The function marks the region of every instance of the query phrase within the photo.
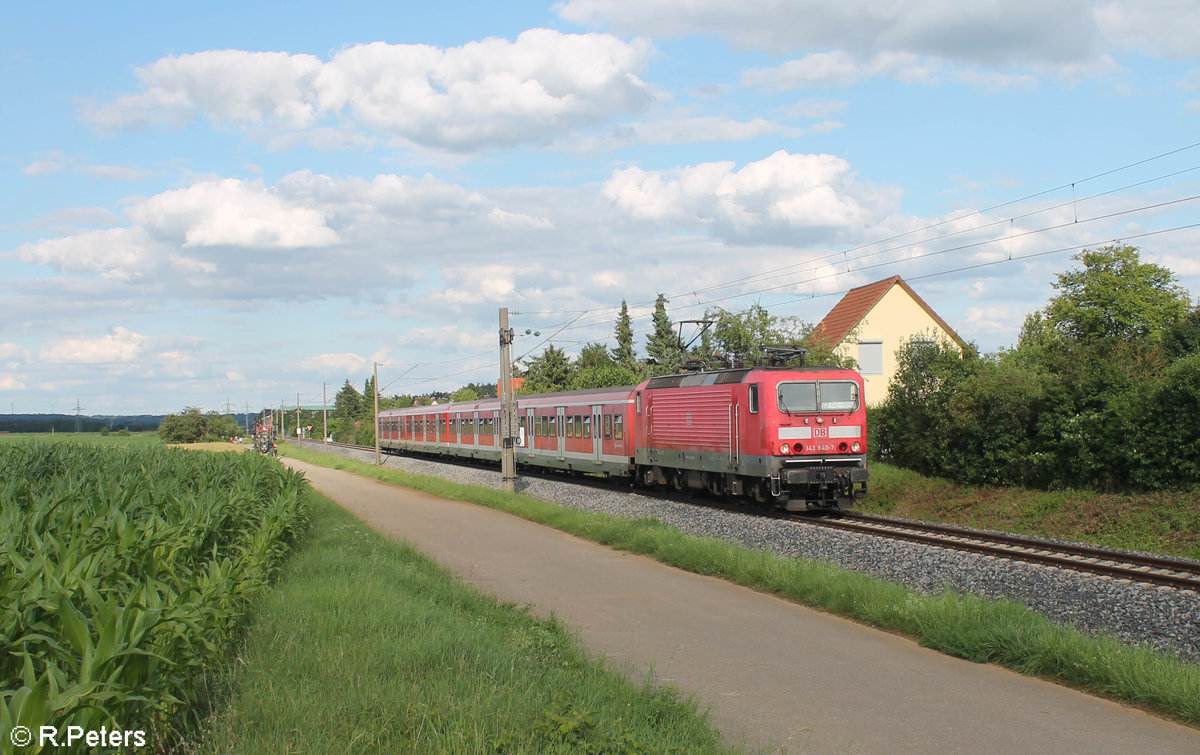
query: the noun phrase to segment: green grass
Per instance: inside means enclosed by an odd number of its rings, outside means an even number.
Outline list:
[[[465,586],[409,546],[386,539],[331,502],[315,494],[311,503],[313,535],[289,562],[278,585],[255,614],[246,644],[226,685],[232,689],[232,699],[210,723],[205,741],[196,748],[205,752],[669,752],[721,752],[718,735],[694,706],[669,688],[638,687],[584,655],[569,632],[556,621],[539,619],[512,605],[501,604]]]
[[[729,580],[912,637],[925,646],[974,661],[997,663],[1021,672],[1065,683],[1158,712],[1193,725],[1200,725],[1200,668],[1153,650],[1125,646],[1115,638],[1090,636],[1056,624],[1016,604],[951,593],[928,596],[882,580],[819,563],[782,558],[715,540],[688,536],[656,520],[619,518],[563,507],[521,495],[415,475],[287,446],[285,455],[435,494],[500,509],[623,550],[648,555],[670,565]]]
[[[1171,491],[1140,494],[1110,494],[1078,490],[1045,491],[964,485],[925,476],[875,461],[871,466],[871,491],[861,511],[879,513],[1015,532],[1184,557],[1200,559],[1200,491]]]
[[[95,444],[114,447],[121,447],[151,445],[162,445],[159,435],[154,430],[120,435],[114,432],[105,437],[98,432],[80,433],[67,432],[45,433],[0,433],[0,444],[36,442],[45,443],[71,443],[91,445]]]

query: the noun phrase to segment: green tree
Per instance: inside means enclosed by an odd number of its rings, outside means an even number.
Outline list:
[[[329,424],[331,433],[337,442],[355,442],[355,431],[362,423],[361,416],[365,407],[368,412],[368,424],[373,424],[371,411],[374,407],[366,407],[366,402],[364,398],[347,379],[335,397],[333,410],[331,414]]]
[[[545,349],[541,355],[529,363],[526,379],[519,392],[523,394],[551,392],[565,390],[572,379],[572,366],[564,351],[551,344]]]
[[[187,407],[182,412],[166,416],[160,424],[158,431],[164,442],[171,443],[193,443],[198,442],[208,434],[208,424],[206,418],[199,408],[193,407]]]
[[[658,294],[652,319],[653,331],[647,338],[646,352],[658,364],[652,365],[651,373],[657,375],[674,373],[681,362],[682,356],[678,337],[666,311],[666,305],[670,301],[662,294]]]
[[[1158,344],[1171,327],[1187,316],[1190,302],[1186,291],[1178,285],[1174,272],[1161,266],[1141,261],[1136,247],[1111,244],[1096,251],[1084,250],[1073,258],[1083,266],[1060,274],[1053,286],[1058,292],[1043,311],[1040,322],[1027,322],[1027,328],[1035,333],[1043,327],[1055,335],[1077,343],[1090,343],[1118,341]]]
[[[472,386],[465,386],[451,394],[449,401],[454,402],[477,401],[480,397],[478,393]]]
[[[592,369],[614,365],[614,360],[609,354],[607,347],[600,343],[588,343],[581,350],[575,361],[576,369],[581,370]]]
[[[347,379],[335,397],[332,415],[337,419],[354,419],[361,413],[364,403],[364,397]]]
[[[701,339],[701,356],[719,356],[728,363],[734,364],[743,363],[749,365],[762,355],[764,345],[778,345],[784,342],[784,336],[776,326],[779,320],[757,302],[744,311],[735,313],[720,307],[706,311],[705,319],[715,321]]]
[[[639,374],[623,366],[615,364],[577,370],[567,388],[571,390],[629,386],[635,385],[642,381]]]
[[[619,365],[633,372],[637,369],[632,321],[626,301],[622,300],[621,310],[618,316],[615,328],[615,338],[617,345],[613,352],[613,360]]]
[[[1164,337],[1163,348],[1168,358],[1172,360],[1200,353],[1200,302],[1183,318],[1167,331]]]
[[[914,340],[906,343],[897,351],[898,369],[890,382],[888,400],[872,412],[876,433],[873,450],[877,457],[926,474],[947,475],[947,463],[955,463],[955,453],[951,441],[951,400],[966,380],[979,371],[979,364],[972,351],[962,354],[956,347],[940,342]]]

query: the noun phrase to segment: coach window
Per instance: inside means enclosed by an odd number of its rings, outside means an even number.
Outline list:
[[[603,438],[608,439],[612,439],[613,435],[613,414],[605,414],[604,417]]]
[[[582,415],[574,415],[575,422],[576,436],[574,437],[580,438],[584,437],[583,434],[583,428]]]
[[[576,426],[575,417],[572,415],[566,415],[566,437],[571,438],[576,437]]]
[[[759,409],[759,393],[757,384],[751,384],[749,387],[749,398],[748,400],[750,413],[758,413]]]
[[[583,437],[586,439],[592,439],[592,416],[583,416],[583,427],[584,433]]]
[[[614,426],[613,430],[614,438],[618,440],[623,439],[623,415],[618,414],[614,416]]]

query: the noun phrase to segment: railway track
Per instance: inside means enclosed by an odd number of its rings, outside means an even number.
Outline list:
[[[1200,592],[1200,562],[1196,561],[1110,550],[1079,544],[1053,542],[1042,539],[1012,534],[987,532],[950,525],[895,519],[847,511],[842,518],[819,519],[793,516],[788,518],[820,526],[943,547],[1091,573],[1114,578]]]
[[[854,512],[844,512],[839,519],[805,515],[771,513],[778,517],[805,524],[849,531],[1003,558],[1034,563],[1136,582],[1200,592],[1200,561],[1130,553],[1079,544],[1053,542],[1042,539],[1014,534],[987,532],[952,525],[896,519]],[[693,503],[744,513],[754,509],[723,502],[691,498]],[[375,448],[330,442],[329,446],[372,452]],[[679,496],[667,492],[662,496],[672,500],[685,500]],[[597,483],[611,488],[611,482]],[[445,463],[457,463],[452,458]]]

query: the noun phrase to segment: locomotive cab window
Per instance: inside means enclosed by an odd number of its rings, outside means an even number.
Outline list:
[[[748,388],[748,407],[750,413],[758,413],[759,407],[759,392],[757,384],[751,384]]]
[[[859,404],[858,385],[852,382],[828,382],[822,381],[819,385],[819,390],[821,410],[828,412],[851,412],[857,409]]]
[[[860,398],[857,384],[850,381],[820,381],[818,382],[796,382],[780,383],[778,387],[777,402],[780,411],[791,414],[825,412],[851,412],[858,409]]]

